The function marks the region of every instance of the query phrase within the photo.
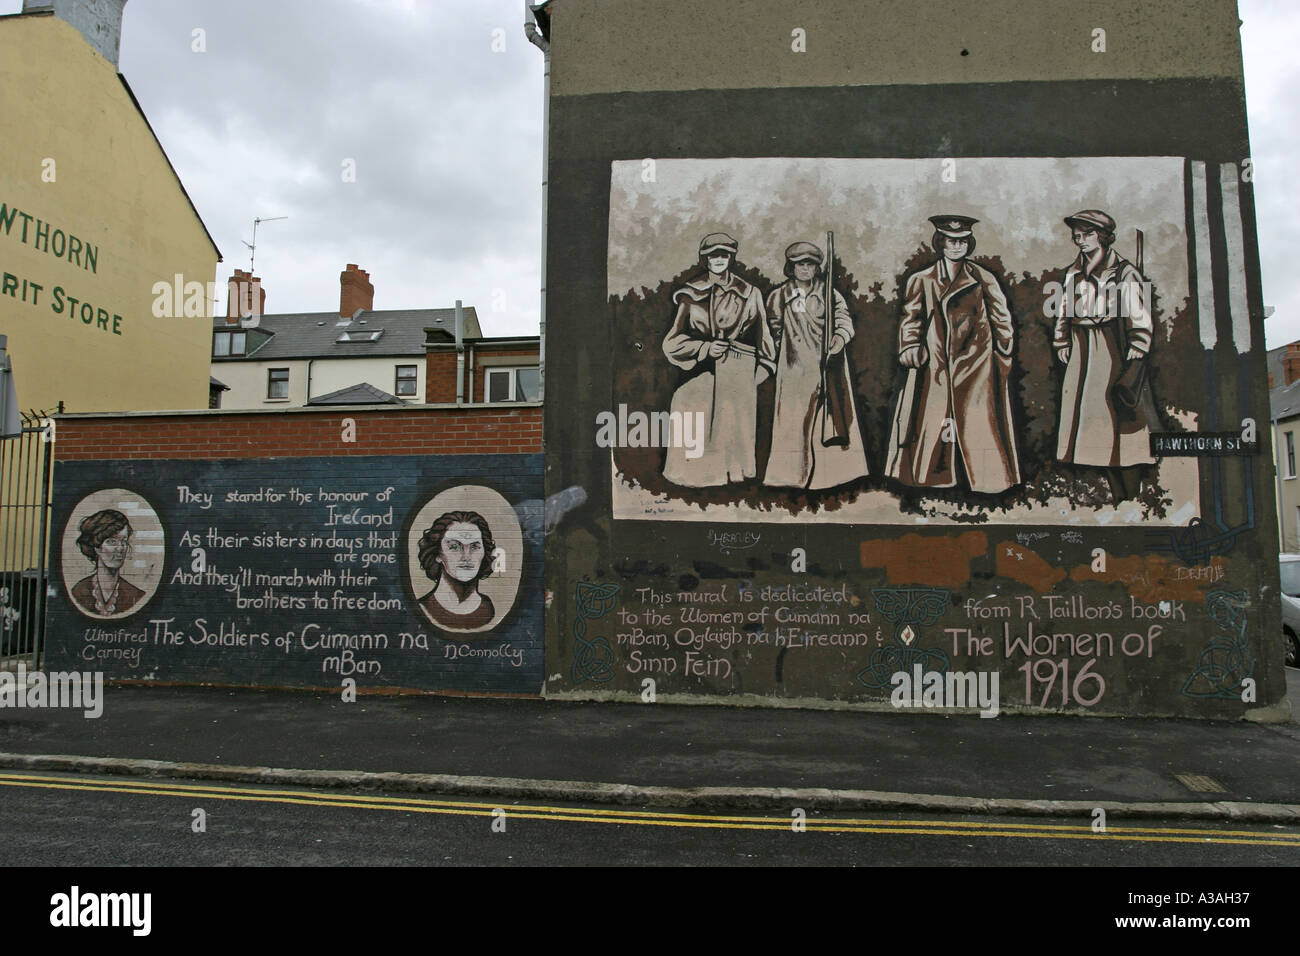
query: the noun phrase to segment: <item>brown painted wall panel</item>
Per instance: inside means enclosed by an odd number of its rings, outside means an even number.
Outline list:
[[[703,5],[694,0],[559,0],[552,4],[553,95],[566,96],[596,93],[897,84],[929,84],[1102,79],[1241,78],[1242,70],[1235,0],[1090,0],[1084,4],[1073,0],[951,0],[918,4],[910,0],[824,0],[796,5],[776,0],[739,0]]]

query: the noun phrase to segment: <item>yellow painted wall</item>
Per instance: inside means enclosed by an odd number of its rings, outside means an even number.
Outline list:
[[[0,201],[5,207],[0,225],[0,332],[6,333],[22,407],[51,409],[62,399],[68,412],[207,408],[211,335],[210,317],[154,317],[154,284],[181,273],[187,281],[213,282],[219,256],[182,190],[182,186],[114,69],[72,26],[53,16],[0,17],[0,110],[5,132],[0,138]],[[98,248],[94,272],[67,257],[59,258],[34,245],[37,218],[68,234]],[[70,317],[66,295],[90,303],[95,310],[88,325],[80,314]],[[33,217],[24,244],[22,215],[7,217],[16,209]],[[18,289],[5,293],[3,272],[18,278]],[[53,160],[54,182],[43,181],[47,158]],[[64,291],[62,314],[55,313],[57,286]],[[99,308],[106,312],[106,328],[99,325]],[[119,315],[118,334],[113,333],[113,315]]]

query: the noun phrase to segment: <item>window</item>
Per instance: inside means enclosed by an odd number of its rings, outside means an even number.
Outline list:
[[[417,396],[417,365],[398,365],[396,369],[395,389],[394,394],[398,396]]]
[[[486,390],[485,400],[489,402],[538,401],[540,393],[540,370],[537,366],[514,368],[490,368],[486,370]]]
[[[213,356],[221,357],[246,354],[246,333],[242,331],[219,331],[214,333]]]
[[[1285,432],[1286,456],[1286,469],[1284,477],[1289,478],[1296,478],[1295,455],[1294,436],[1292,432]]]
[[[284,368],[268,369],[268,399],[287,399],[289,384],[289,368]]]
[[[368,331],[364,330],[358,331],[344,331],[335,342],[339,343],[348,343],[371,342],[378,341],[384,332],[384,330],[380,330]]]

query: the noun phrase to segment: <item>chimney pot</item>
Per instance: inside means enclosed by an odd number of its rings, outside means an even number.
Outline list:
[[[121,27],[126,0],[23,0],[22,13],[53,11],[54,15],[68,23],[79,31],[90,45],[117,68],[119,59]]]
[[[345,270],[340,274],[340,304],[339,313],[341,318],[354,317],[360,312],[373,310],[374,286],[369,280],[369,274],[353,263],[348,263]]]
[[[265,292],[261,287],[260,279],[250,272],[235,268],[234,273],[228,281],[228,291],[226,324],[236,326],[245,315],[250,314],[257,316],[264,314]]]
[[[1283,368],[1285,385],[1291,385],[1300,378],[1300,341],[1288,344],[1281,363]]]

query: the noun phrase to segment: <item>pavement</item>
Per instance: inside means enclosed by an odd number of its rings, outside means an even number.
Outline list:
[[[692,809],[861,809],[1088,817],[1097,806],[1116,816],[1231,820],[1300,824],[1300,725],[1175,719],[1003,715],[993,720],[967,715],[429,696],[365,696],[346,704],[339,695],[299,691],[161,686],[108,686],[101,717],[88,720],[80,710],[0,709],[0,769],[130,774],[251,783],[419,792],[499,799],[599,802]],[[1300,715],[1300,671],[1288,670],[1292,711]],[[1175,775],[1207,777],[1222,790],[1195,791]]]

